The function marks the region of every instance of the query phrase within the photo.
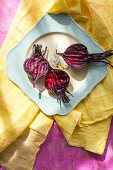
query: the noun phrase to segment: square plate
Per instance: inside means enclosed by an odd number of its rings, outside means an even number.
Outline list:
[[[70,68],[66,70],[69,74],[71,78],[71,82],[69,86],[69,89],[73,97],[69,95],[70,101],[69,103],[61,103],[61,105],[57,102],[57,98],[53,95],[49,94],[47,90],[43,90],[41,93],[37,88],[33,88],[33,86],[24,69],[23,65],[26,58],[30,57],[31,49],[34,43],[42,44],[44,48],[46,45],[49,50],[48,55],[49,59],[53,56],[57,46],[58,51],[63,52],[65,48],[74,43],[80,43],[84,44],[87,48],[89,53],[99,53],[105,51],[100,47],[99,47],[87,33],[77,25],[73,19],[69,15],[61,13],[62,14],[45,14],[39,21],[22,39],[7,55],[6,61],[7,63],[7,67],[6,71],[7,75],[25,94],[38,105],[43,112],[48,115],[55,115],[53,114],[65,115],[71,112],[74,107],[84,98],[89,94],[96,84],[100,82],[107,75],[108,69],[107,65],[103,63],[91,63],[83,69],[78,70],[74,69],[74,70]]]

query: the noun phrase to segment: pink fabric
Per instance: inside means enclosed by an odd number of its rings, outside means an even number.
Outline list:
[[[106,148],[104,153],[103,156],[98,155],[84,150],[84,149],[72,147],[68,145],[61,131],[55,121],[50,131],[46,140],[42,145],[40,150],[37,155],[34,167],[34,170],[113,170],[113,132],[113,119],[112,121],[111,127],[107,143]],[[20,0],[0,0],[0,46],[1,46],[3,42],[8,31],[10,25],[13,19],[17,9]],[[2,168],[1,166],[0,170],[4,170],[3,166]]]
[[[34,167],[34,170],[113,170],[113,119],[112,121],[111,128],[107,142],[105,151],[103,155],[98,155],[84,150],[84,149],[72,147],[68,145],[63,135],[56,122],[55,121],[50,131],[46,140],[42,145],[39,152],[38,152]]]
[[[13,19],[17,9],[18,5],[20,1],[21,0],[0,0],[0,46],[1,46],[8,31],[10,25]]]

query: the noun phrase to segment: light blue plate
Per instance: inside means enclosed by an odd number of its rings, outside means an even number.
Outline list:
[[[88,48],[89,53],[94,53],[103,52],[104,50],[98,46],[86,32],[78,26],[75,22],[69,15],[65,14],[45,14],[40,20],[22,39],[8,54],[6,60],[7,64],[7,68],[6,72],[8,77],[19,87],[20,87],[23,92],[32,100],[36,103],[45,114],[50,115],[58,114],[61,115],[65,115],[72,111],[73,108],[84,98],[89,94],[96,84],[100,82],[106,76],[108,71],[107,66],[106,64],[100,63],[91,63],[89,66],[88,73],[84,82],[83,86],[78,90],[73,93],[74,97],[70,97],[70,101],[69,103],[61,104],[61,108],[56,98],[54,98],[47,96],[41,95],[41,98],[39,97],[40,95],[39,91],[35,88],[34,88],[29,80],[27,75],[24,70],[23,63],[24,63],[26,54],[29,48],[34,41],[38,38],[45,34],[57,32],[66,33],[76,38]]]

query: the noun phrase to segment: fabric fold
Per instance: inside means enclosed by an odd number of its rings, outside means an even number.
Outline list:
[[[100,122],[93,123],[93,124],[81,127],[78,125],[81,118],[79,113],[77,117],[77,111],[76,113],[75,111],[76,115],[75,117],[72,116],[75,114],[71,115],[73,113],[68,114],[65,119],[64,116],[61,120],[60,116],[55,116],[55,119],[63,133],[69,145],[73,146],[80,147],[84,148],[89,151],[100,154],[102,155],[104,152],[109,131],[111,121],[111,117],[110,117],[107,119],[103,120]],[[74,122],[74,117],[76,119]],[[72,112],[74,112],[73,110]]]
[[[78,111],[73,110],[71,113],[65,116],[55,115],[54,118],[61,129],[67,141],[69,141],[73,133],[76,126],[81,119],[81,112],[76,112]]]
[[[24,132],[9,146],[2,152],[0,154],[0,164],[9,170],[13,170],[17,169],[18,170],[29,170],[33,169],[34,164],[36,155],[40,148],[40,145],[44,142],[51,127],[53,123],[53,118],[50,117],[45,115],[41,112],[39,112],[36,118],[30,126],[31,127],[26,128]]]

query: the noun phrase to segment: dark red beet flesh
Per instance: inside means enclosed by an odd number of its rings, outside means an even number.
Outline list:
[[[67,90],[68,84],[69,86],[70,79],[69,75],[64,71],[56,69],[52,69],[52,67],[48,72],[45,77],[45,86],[47,89],[48,90],[55,93],[57,96],[57,100],[61,100],[65,103],[70,101],[67,95],[66,96],[66,92],[69,93]]]
[[[39,78],[45,75],[46,75],[46,74],[48,71],[49,64],[47,60],[42,57],[34,57],[36,58],[31,58],[27,59],[24,63],[24,68],[27,73],[32,77],[33,81],[33,87],[35,87],[36,82],[38,79]]]
[[[94,62],[101,62],[111,65],[113,68],[113,66],[107,59],[108,56],[113,55],[113,50],[106,51],[102,53],[99,53],[89,54],[87,49],[85,45],[81,44],[74,44],[70,46],[69,46],[64,53],[58,53],[56,50],[56,54],[57,54],[63,57],[63,58],[66,62],[66,63],[72,67],[77,68],[75,69],[79,69],[85,66],[87,64],[85,63]],[[105,61],[101,60],[104,59],[105,59]]]
[[[39,78],[45,75],[46,75],[47,71],[48,73],[49,64],[47,60],[43,57],[45,54],[47,50],[47,47],[46,47],[44,52],[41,51],[42,47],[42,45],[37,45],[39,44],[33,46],[33,52],[30,58],[26,59],[24,63],[24,68],[28,75],[32,77],[33,81],[33,87],[35,87],[36,83],[36,82],[38,79]]]

